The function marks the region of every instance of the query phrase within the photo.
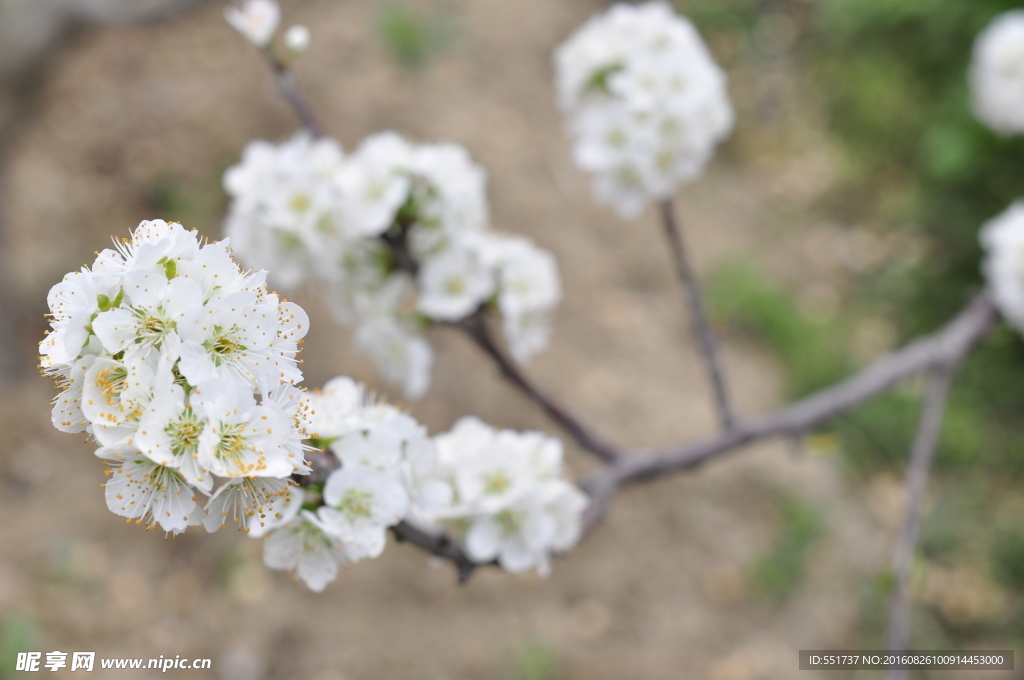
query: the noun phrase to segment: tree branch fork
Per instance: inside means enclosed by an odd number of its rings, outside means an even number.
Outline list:
[[[495,342],[482,315],[474,315],[468,323],[456,325],[492,358],[505,378],[538,405],[584,449],[598,457],[604,464],[579,480],[579,485],[591,499],[583,518],[583,536],[589,535],[605,518],[619,490],[631,485],[691,470],[762,440],[777,437],[800,437],[820,425],[882,394],[901,382],[921,374],[940,374],[945,376],[944,400],[954,370],[991,331],[1000,317],[986,292],[975,295],[955,317],[940,329],[876,359],[848,378],[771,412],[739,422],[715,435],[658,449],[621,447],[610,444],[533,384]],[[460,582],[465,582],[477,566],[448,537],[435,535],[404,524],[393,528],[397,538],[411,543],[436,556],[452,561],[458,569]],[[934,447],[935,437],[933,433],[929,440],[914,449]],[[933,422],[935,406],[925,408]],[[929,387],[925,401],[931,403]]]
[[[898,643],[906,639],[906,573],[916,540],[919,507],[938,436],[944,405],[957,367],[998,322],[999,314],[986,292],[977,293],[955,317],[938,330],[874,360],[852,376],[769,413],[741,421],[734,412],[697,281],[687,257],[683,236],[670,200],[659,202],[662,222],[686,302],[695,340],[713,389],[721,430],[712,436],[659,449],[622,447],[611,442],[534,383],[507,354],[490,332],[487,321],[488,311],[484,306],[462,321],[450,325],[462,332],[493,361],[504,378],[534,403],[583,449],[598,458],[602,465],[578,481],[591,500],[582,520],[582,533],[585,538],[604,520],[618,491],[624,487],[693,469],[759,441],[774,437],[798,438],[827,421],[883,393],[900,382],[922,373],[929,376],[921,417],[907,472],[908,502],[897,545],[894,569],[904,586],[893,598],[891,617],[892,636]],[[396,539],[416,546],[455,565],[461,583],[465,583],[481,564],[473,562],[449,535],[432,533],[403,521],[391,529]],[[262,51],[275,77],[279,90],[305,128],[316,138],[325,133],[287,64],[270,47]],[[330,468],[338,463],[325,455],[319,463]]]

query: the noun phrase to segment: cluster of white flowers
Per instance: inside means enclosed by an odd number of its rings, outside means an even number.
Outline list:
[[[1003,213],[983,225],[980,234],[980,241],[986,252],[983,267],[989,289],[1002,315],[1020,331],[1024,333],[1024,200],[1018,200]]]
[[[322,391],[308,394],[305,401],[315,444],[332,452],[342,467],[330,473],[322,490],[307,488],[305,509],[294,503],[290,512],[275,520],[266,539],[264,557],[267,567],[291,571],[317,592],[334,579],[341,564],[379,556],[385,547],[387,529],[404,520],[425,529],[449,531],[472,559],[484,563],[497,560],[504,569],[517,573],[533,569],[548,573],[552,552],[570,549],[578,540],[586,496],[562,477],[560,441],[538,433],[497,432],[472,417],[461,420],[451,432],[430,440],[424,427],[394,407],[372,400],[361,386],[342,376],[329,382]]]
[[[557,96],[574,142],[574,160],[581,169],[593,173],[593,192],[598,199],[610,204],[625,218],[637,216],[651,200],[668,200],[680,185],[698,177],[714,153],[715,147],[732,129],[735,115],[727,95],[727,77],[715,62],[694,26],[685,18],[676,14],[666,2],[651,2],[640,6],[618,4],[587,22],[555,52]]]
[[[462,417],[449,432],[434,438],[440,471],[453,487],[452,504],[434,515],[434,522],[446,527],[460,539],[470,557],[479,563],[497,560],[503,569],[515,573],[536,569],[543,575],[549,573],[551,552],[565,551],[578,542],[581,530],[581,516],[587,504],[586,496],[575,486],[564,479],[562,445],[559,440],[539,432],[496,431],[475,417]]]
[[[431,322],[457,322],[493,301],[502,315],[504,331],[515,359],[523,361],[547,347],[552,313],[562,295],[555,257],[526,240],[489,231],[485,174],[462,147],[451,144],[413,145],[392,131],[370,136],[347,158],[335,141],[301,132],[281,145],[255,140],[244,149],[241,163],[227,170],[223,183],[232,200],[225,228],[242,260],[271,271],[274,283],[285,289],[310,282],[324,293],[339,320],[356,328],[355,343],[373,357],[385,378],[401,386],[408,398],[422,397],[429,385],[433,351],[421,332]]]
[[[1024,132],[1024,9],[1016,9],[1001,14],[976,38],[970,70],[970,77],[974,112],[979,120],[998,132],[1012,134]]]
[[[309,324],[303,309],[266,290],[263,272],[242,271],[232,258],[226,242],[204,243],[180,224],[157,221],[142,222],[129,239],[99,253],[92,267],[68,274],[48,295],[52,329],[41,344],[41,367],[64,388],[54,401],[52,421],[60,431],[89,433],[100,445],[97,455],[109,462],[106,500],[112,513],[175,533],[202,522],[210,532],[228,523],[248,531],[283,511],[293,501],[291,475],[307,473],[301,395],[295,384],[303,378],[295,357]],[[210,497],[204,509],[197,500],[199,493]]]

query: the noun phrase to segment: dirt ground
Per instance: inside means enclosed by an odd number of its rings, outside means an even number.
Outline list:
[[[102,467],[88,444],[49,425],[50,383],[34,375],[3,387],[0,415],[0,613],[22,613],[35,621],[37,650],[97,651],[99,657],[210,657],[214,671],[170,671],[165,677],[322,680],[509,678],[526,642],[542,645],[558,658],[560,680],[813,678],[797,671],[797,649],[846,647],[855,633],[862,592],[886,565],[901,493],[895,480],[878,479],[869,492],[851,490],[828,456],[796,456],[783,444],[759,446],[690,474],[624,492],[604,527],[557,565],[549,580],[483,570],[461,589],[448,565],[434,566],[413,548],[392,544],[381,559],[352,566],[320,596],[262,567],[260,541],[196,529],[174,540],[127,525],[104,508]],[[330,132],[349,149],[370,132],[391,128],[419,141],[450,140],[463,144],[490,172],[489,192],[496,228],[529,236],[559,256],[565,291],[552,347],[528,366],[531,374],[611,438],[639,446],[665,444],[710,433],[716,421],[654,213],[626,223],[590,199],[587,179],[573,168],[552,93],[550,51],[601,4],[590,0],[462,0],[442,6],[463,17],[462,40],[417,77],[409,77],[389,60],[372,30],[377,5],[363,1],[299,0],[284,3],[286,23],[305,23],[313,29],[313,45],[295,69]],[[220,205],[216,178],[250,138],[281,139],[296,127],[257,54],[227,26],[216,2],[165,23],[92,32],[74,41],[48,70],[31,111],[11,134],[1,181],[12,296],[42,315],[47,287],[142,219],[159,216],[146,198],[160,178],[172,177],[191,198],[199,229],[216,238],[218,213],[204,221],[202,205]],[[704,180],[682,191],[679,207],[701,272],[738,253],[761,255],[790,277],[816,275],[798,236],[769,224],[781,199],[797,204],[829,170],[806,138],[762,133],[740,134]],[[431,393],[406,407],[436,433],[469,412],[499,426],[557,431],[459,337],[440,331],[430,336],[438,352]],[[826,530],[808,557],[808,575],[795,596],[779,604],[752,595],[742,574],[779,534],[773,501],[782,491],[795,494],[823,514]],[[295,296],[315,320],[304,351],[307,384],[315,386],[340,373],[389,391],[309,292]],[[768,353],[727,337],[723,357],[741,412],[752,414],[779,404],[783,378]],[[782,66],[736,63],[732,84],[744,124],[757,122],[764,88],[788,92]],[[592,463],[570,445],[570,467],[579,474]]]

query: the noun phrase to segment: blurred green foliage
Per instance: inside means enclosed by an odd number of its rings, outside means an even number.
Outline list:
[[[553,680],[559,676],[559,663],[557,654],[551,646],[538,639],[530,638],[517,643],[510,649],[507,659],[507,676],[514,680]]]
[[[786,371],[790,396],[795,398],[830,384],[848,374],[852,365],[842,341],[843,331],[839,324],[827,324],[808,318],[800,309],[794,296],[754,263],[737,260],[726,264],[715,271],[707,283],[706,289],[715,322],[728,324],[736,331],[750,335],[771,347],[778,355]]]
[[[437,13],[429,13],[422,8],[411,3],[386,5],[377,13],[375,24],[376,34],[391,56],[408,72],[417,72],[455,43],[461,34],[461,25],[455,17],[449,14]]]
[[[1024,195],[1024,136],[1003,137],[973,119],[967,75],[974,38],[998,13],[1021,6],[1019,0],[738,0],[712,4],[701,0],[677,0],[677,5],[695,19],[702,30],[741,32],[748,46],[755,45],[758,23],[769,14],[783,14],[801,27],[790,56],[804,68],[803,89],[823,107],[831,142],[837,144],[843,159],[838,183],[811,208],[824,219],[883,232],[906,232],[925,246],[923,258],[900,257],[868,272],[843,302],[833,321],[824,325],[804,315],[793,294],[750,265],[728,265],[707,286],[716,320],[764,342],[776,352],[788,376],[790,396],[797,397],[850,373],[857,365],[845,344],[858,319],[885,318],[895,325],[902,340],[935,330],[960,309],[973,291],[981,288],[979,227]],[[972,630],[951,628],[926,607],[915,615],[915,638],[940,648],[948,644],[964,645],[975,635],[1024,637],[1024,523],[995,524],[991,519],[1005,507],[1015,507],[1024,464],[1024,346],[1017,331],[1001,327],[963,365],[947,409],[932,487],[941,499],[925,514],[920,549],[927,560],[990,568],[997,581],[1015,594],[1003,619]],[[827,426],[841,434],[843,462],[858,475],[902,471],[919,412],[920,382],[904,385]],[[865,598],[866,637],[874,639],[885,626],[886,587],[882,579]],[[768,576],[781,569],[761,567]]]
[[[994,535],[991,545],[991,557],[994,574],[999,581],[1018,592],[1024,592],[1024,527],[1016,526],[1002,529]]]
[[[844,344],[858,317],[891,319],[903,340],[934,330],[960,309],[971,292],[981,287],[978,228],[1024,194],[1024,136],[1002,137],[973,119],[966,76],[974,38],[996,15],[1020,4],[1015,0],[825,0],[814,4],[802,0],[678,0],[677,5],[705,30],[744,34],[751,45],[763,17],[785,15],[803,30],[794,48],[814,97],[826,110],[829,130],[847,158],[841,180],[815,209],[845,224],[867,225],[876,230],[911,230],[926,243],[926,256],[913,262],[899,257],[865,276],[834,322],[824,325],[803,316],[792,296],[763,275],[732,266],[718,274],[712,301],[721,319],[738,325],[769,344],[779,355],[787,371],[791,396],[801,396],[848,374],[856,367]],[[938,469],[1019,475],[1024,472],[1024,388],[1024,350],[1018,334],[1003,329],[966,363],[957,382],[944,428]],[[863,472],[902,463],[916,420],[918,401],[912,390],[897,391],[852,413],[839,424],[854,468]]]
[[[749,566],[747,575],[753,591],[766,598],[779,601],[784,600],[794,593],[804,578],[807,553],[824,531],[824,523],[818,511],[795,496],[783,493],[774,501],[779,524],[779,536],[769,550]]]
[[[905,338],[935,329],[960,308],[969,292],[981,286],[978,229],[1024,193],[1024,136],[1002,137],[973,119],[967,75],[974,38],[999,13],[1021,5],[1015,0],[829,0],[819,3],[806,55],[811,79],[828,109],[830,130],[842,144],[849,162],[844,183],[826,201],[825,209],[848,222],[870,224],[882,229],[915,229],[926,239],[929,255],[916,265],[888,267],[866,278],[858,299],[865,313],[885,315],[896,323]],[[1019,335],[1004,328],[966,363],[958,379],[944,427],[938,469],[988,475],[996,485],[1004,473],[1017,480],[1024,471],[1024,355]],[[916,400],[887,398],[857,412],[852,418],[902,455],[910,434],[916,414]]]
[[[19,612],[8,612],[0,622],[0,678],[11,678],[22,675],[22,672],[15,671],[18,652],[34,651],[34,645],[38,638],[37,625],[33,618],[27,614]]]
[[[899,319],[906,335],[933,329],[962,305],[965,292],[979,284],[980,249],[977,240],[978,227],[1024,194],[1024,138],[1000,136],[973,119],[966,75],[975,36],[998,14],[1020,4],[1013,0],[829,0],[818,4],[817,24],[808,54],[814,82],[828,105],[831,129],[842,142],[850,162],[847,180],[831,199],[831,209],[851,221],[867,222],[890,228],[917,228],[930,238],[930,254],[908,286],[885,300],[891,309],[899,309]]]
[[[223,189],[221,178],[228,167],[238,161],[234,158],[222,160],[202,175],[198,180],[188,181],[172,173],[162,172],[151,177],[143,189],[143,197],[148,213],[154,218],[180,222],[189,229],[198,229],[201,235],[216,240],[222,237],[221,221],[227,208],[228,198]]]

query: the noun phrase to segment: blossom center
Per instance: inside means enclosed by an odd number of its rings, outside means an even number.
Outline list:
[[[511,481],[507,475],[502,472],[497,472],[484,476],[484,493],[487,495],[498,495],[508,490],[511,485]]]
[[[187,454],[194,454],[198,450],[199,438],[206,424],[200,421],[189,406],[185,410],[179,420],[168,425],[165,431],[171,439],[172,453],[176,456]]]
[[[337,508],[351,518],[368,518],[372,517],[372,506],[373,494],[367,491],[358,489],[348,489]]]
[[[96,380],[96,385],[100,390],[108,406],[117,406],[119,401],[119,397],[125,386],[125,382],[127,377],[127,369],[124,365],[119,365],[101,370],[97,375]]]

